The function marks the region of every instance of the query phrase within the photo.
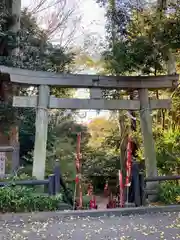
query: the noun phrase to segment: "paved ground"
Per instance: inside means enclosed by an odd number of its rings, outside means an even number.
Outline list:
[[[98,207],[98,209],[106,209],[108,201],[108,198],[106,198],[102,196],[96,196],[96,200]]]
[[[158,214],[149,214],[138,216],[109,217],[93,218],[85,218],[53,219],[48,219],[43,222],[38,222],[28,223],[22,222],[18,224],[14,223],[8,224],[4,222],[0,222],[0,240],[14,240],[12,239],[21,240],[43,240],[41,239],[57,240],[59,239],[66,240],[70,239],[75,240],[99,240],[103,239],[108,240],[121,240],[125,239],[140,240],[151,240],[162,239],[166,240],[175,239],[180,239],[180,213],[160,213]]]

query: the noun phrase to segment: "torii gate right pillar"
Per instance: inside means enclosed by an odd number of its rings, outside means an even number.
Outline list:
[[[140,118],[141,128],[144,146],[145,163],[146,169],[146,176],[150,177],[151,176],[157,176],[158,173],[157,168],[157,164],[155,148],[153,137],[152,126],[152,118],[150,112],[150,107],[148,93],[148,89],[141,89],[137,92],[139,92],[140,108]],[[149,191],[151,189],[156,190],[158,183],[156,182],[149,182],[147,187]],[[149,199],[150,200],[155,200],[156,196],[152,195]]]

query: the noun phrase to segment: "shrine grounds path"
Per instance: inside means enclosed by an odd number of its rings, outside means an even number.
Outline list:
[[[147,213],[143,215],[119,216],[89,217],[78,217],[74,216],[62,217],[50,217],[40,221],[36,220],[30,221],[21,219],[18,221],[13,221],[7,222],[1,219],[0,222],[0,240],[43,240],[41,239],[56,240],[60,239],[65,240],[99,240],[103,239],[108,240],[123,240],[127,239],[138,240],[159,240],[164,239],[168,240],[175,239],[180,239],[180,212],[168,212],[164,213],[160,213]]]

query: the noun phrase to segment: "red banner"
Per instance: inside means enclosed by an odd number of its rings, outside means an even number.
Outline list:
[[[131,139],[129,136],[127,147],[127,153],[126,168],[126,181],[125,185],[128,186],[130,186],[131,182],[130,179],[131,175],[132,161],[132,144]]]
[[[75,181],[77,185],[79,182],[79,176],[76,176]]]
[[[124,188],[125,186],[129,187],[131,183],[130,179],[131,179],[132,160],[132,148],[131,139],[129,136],[127,147],[127,151],[126,168],[126,175],[125,184],[124,186],[123,179],[123,175],[120,169],[119,172],[119,184],[120,200],[120,207],[124,207]]]
[[[96,207],[96,200],[95,196],[92,196],[92,199],[90,201],[90,209],[95,209]]]

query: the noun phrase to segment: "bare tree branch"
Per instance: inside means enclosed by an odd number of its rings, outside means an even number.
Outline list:
[[[36,5],[37,4],[33,9],[32,12],[33,14],[38,12],[41,8],[47,1],[48,0],[39,0],[38,4],[36,1]]]
[[[35,14],[40,13],[44,11],[49,9],[50,8],[55,7],[55,6],[65,0],[54,0],[56,1],[50,0],[52,1],[48,0],[34,0],[29,7],[30,8],[32,13]]]
[[[80,0],[70,0],[72,1],[64,0],[33,0],[34,4],[35,5],[30,6],[29,9],[32,14],[37,18],[40,24],[44,28],[47,38],[53,42],[60,45],[61,46],[66,48],[74,41],[77,30],[78,27],[81,21],[81,14],[77,11],[78,7],[77,2]],[[55,41],[53,40],[56,39]]]

